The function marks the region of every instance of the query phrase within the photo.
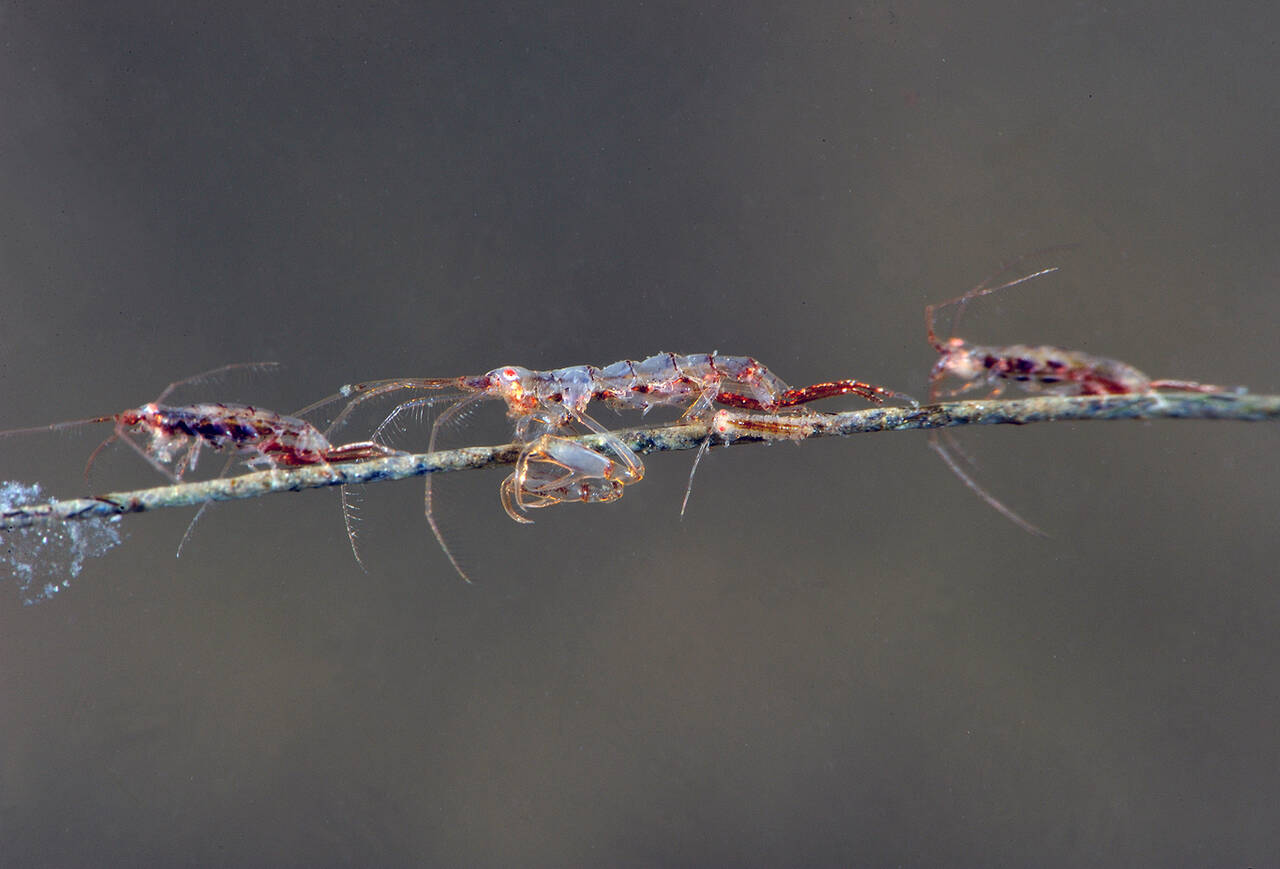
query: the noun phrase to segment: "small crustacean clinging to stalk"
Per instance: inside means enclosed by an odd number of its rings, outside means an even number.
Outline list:
[[[604,367],[581,365],[541,372],[517,366],[502,366],[482,375],[445,378],[399,378],[348,385],[337,394],[300,412],[304,414],[345,398],[347,402],[327,430],[332,433],[364,400],[401,391],[424,390],[434,393],[397,404],[374,433],[374,442],[402,415],[417,408],[450,404],[436,419],[428,440],[428,450],[435,450],[439,430],[482,400],[502,400],[515,424],[515,439],[524,446],[513,471],[503,482],[500,495],[508,514],[518,521],[530,521],[520,514],[529,509],[574,501],[601,502],[617,500],[626,486],[643,478],[644,468],[638,454],[586,412],[594,400],[621,409],[647,410],[655,406],[683,406],[682,420],[706,419],[716,404],[751,410],[775,411],[845,394],[855,394],[877,403],[887,398],[905,398],[892,390],[855,380],[837,380],[793,390],[754,358],[710,353],[686,355],[660,353],[639,361],[623,360]],[[426,478],[426,513],[431,529],[457,571],[466,576],[441,534],[432,508],[431,477]],[[590,449],[566,437],[580,431],[597,435],[605,442],[602,450]]]
[[[1223,387],[1184,380],[1154,379],[1126,362],[1050,345],[976,345],[954,336],[944,339],[937,336],[937,312],[955,306],[958,313],[971,299],[1004,290],[1057,271],[1057,266],[1037,270],[996,286],[992,278],[954,299],[926,306],[925,313],[928,342],[940,355],[929,376],[929,401],[958,396],[980,387],[990,387],[989,397],[999,396],[1011,382],[1027,392],[1080,396],[1146,393],[1159,390],[1211,393],[1224,391]],[[944,442],[952,439],[944,433],[936,432],[930,435],[930,446],[971,490],[1004,516],[1031,533],[1043,536],[1045,532],[1028,522],[981,487],[957,462]],[[962,382],[955,389],[943,390],[942,385],[949,377]]]
[[[239,369],[263,369],[275,367],[276,363],[240,363],[220,367],[169,384],[154,401],[109,415],[0,432],[0,437],[47,432],[100,423],[114,423],[114,432],[93,451],[86,462],[85,476],[102,450],[116,439],[125,442],[160,473],[176,483],[196,465],[202,448],[243,457],[252,468],[297,466],[354,461],[396,454],[394,449],[369,441],[334,446],[311,424],[299,418],[244,404],[209,402],[175,406],[163,402],[179,386],[205,380]],[[145,443],[140,443],[136,435],[145,435]]]
[[[114,423],[114,431],[89,455],[84,471],[86,482],[96,457],[113,441],[123,441],[157,471],[176,484],[189,472],[196,469],[202,448],[230,455],[227,465],[238,456],[251,468],[259,469],[342,463],[396,455],[399,451],[371,440],[333,446],[313,425],[297,417],[246,404],[207,402],[182,405],[165,404],[165,400],[180,386],[207,380],[241,369],[258,370],[275,368],[276,362],[225,365],[169,384],[152,402],[109,415],[1,432],[0,437],[62,430],[91,424]],[[178,548],[179,554],[208,505],[198,510]],[[355,533],[346,510],[349,534]]]

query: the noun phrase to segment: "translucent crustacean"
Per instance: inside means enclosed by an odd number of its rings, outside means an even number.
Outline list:
[[[399,403],[372,435],[375,443],[400,416],[411,410],[453,402],[434,421],[426,448],[434,451],[440,429],[481,400],[502,400],[515,424],[515,439],[524,446],[513,471],[500,486],[504,508],[516,521],[532,521],[520,515],[528,509],[575,501],[594,503],[618,500],[626,486],[643,479],[644,466],[637,454],[587,413],[587,405],[596,400],[620,409],[647,410],[655,406],[684,406],[682,420],[704,420],[716,403],[748,410],[777,411],[820,399],[853,393],[877,403],[887,398],[911,399],[885,388],[855,380],[837,380],[793,390],[754,358],[710,353],[683,355],[662,352],[640,361],[623,360],[604,367],[581,365],[541,372],[517,366],[502,366],[482,375],[445,378],[398,378],[346,385],[339,393],[300,412],[304,414],[342,399],[348,400],[327,431],[341,425],[359,404],[375,397],[406,390],[430,390],[433,394]],[[438,541],[460,576],[467,577],[441,534],[432,508],[431,477],[426,477],[426,516]],[[602,437],[605,447],[596,451],[566,437],[575,428]]]
[[[334,445],[308,421],[263,408],[237,403],[197,403],[180,406],[163,403],[181,385],[212,379],[238,369],[260,370],[277,367],[275,362],[229,364],[169,384],[152,402],[110,415],[0,432],[0,437],[60,430],[91,424],[114,422],[114,431],[89,455],[84,471],[86,482],[96,457],[113,441],[123,441],[161,474],[176,484],[188,472],[196,469],[202,447],[230,455],[227,465],[238,456],[251,468],[259,469],[342,463],[395,455],[400,452],[373,440]],[[179,555],[208,504],[203,505],[192,520],[178,548]],[[348,531],[354,542],[354,529],[344,487],[343,502]],[[140,443],[138,435],[145,435],[145,443]]]
[[[253,468],[309,465],[353,461],[396,454],[390,447],[370,441],[333,446],[313,425],[299,418],[248,405],[233,403],[164,404],[164,400],[180,385],[201,381],[239,369],[261,369],[274,367],[277,363],[240,363],[221,367],[171,383],[150,403],[109,415],[0,432],[0,437],[53,431],[97,423],[113,422],[116,430],[91,453],[85,467],[86,476],[100,452],[113,441],[122,440],[159,472],[175,483],[196,466],[202,447],[245,457],[246,463]],[[145,446],[136,439],[137,433],[147,435]]]
[[[929,397],[931,402],[960,395],[982,386],[991,386],[990,397],[999,396],[1010,382],[1029,392],[1079,396],[1142,393],[1163,390],[1210,393],[1224,391],[1222,387],[1184,380],[1154,379],[1132,366],[1121,361],[1049,345],[1024,345],[992,346],[971,344],[956,336],[942,339],[937,335],[936,320],[938,311],[957,305],[960,311],[968,301],[1024,283],[1059,270],[1056,265],[1035,271],[999,285],[992,285],[1003,271],[960,296],[925,308],[927,339],[940,356],[929,377]],[[951,470],[990,506],[1028,532],[1044,537],[1044,532],[985,491],[950,453],[955,440],[941,431],[930,435],[929,443]],[[963,382],[956,388],[944,391],[941,384],[949,377]]]

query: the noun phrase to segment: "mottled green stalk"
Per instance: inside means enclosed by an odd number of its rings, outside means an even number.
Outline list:
[[[1073,397],[1046,396],[1015,400],[980,400],[944,403],[917,408],[883,407],[846,412],[773,415],[723,411],[715,418],[727,424],[728,434],[717,434],[715,443],[730,445],[780,439],[800,439],[877,432],[943,428],[967,425],[1022,424],[1056,421],[1192,419],[1257,422],[1280,420],[1280,397],[1230,393],[1204,394],[1167,392],[1136,395]],[[103,517],[262,496],[266,494],[351,483],[366,483],[513,463],[519,453],[519,444],[475,447],[333,465],[270,470],[231,477],[34,505],[12,505],[0,513],[0,532],[44,523]],[[620,439],[639,454],[699,448],[708,435],[708,423],[672,425],[618,432]],[[580,439],[589,446],[604,447],[601,437],[591,434]]]

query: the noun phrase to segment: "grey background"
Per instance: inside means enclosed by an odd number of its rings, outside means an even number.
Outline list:
[[[915,434],[714,452],[702,463],[688,516],[677,517],[689,456],[653,457],[646,481],[615,506],[552,509],[524,528],[501,514],[495,473],[461,474],[441,486],[444,519],[478,582],[467,587],[453,574],[420,517],[420,482],[371,487],[366,496],[368,575],[351,562],[333,491],[284,496],[215,509],[175,561],[187,514],[128,520],[129,538],[49,603],[24,608],[9,580],[0,585],[0,832],[6,865],[1275,865],[1280,851],[1280,593],[1276,581],[1276,432],[1265,426],[1160,422],[964,432],[984,484],[1054,536],[1044,541],[1021,533],[960,486]],[[287,370],[194,395],[294,409],[354,379],[607,362],[663,351],[754,354],[792,384],[849,375],[920,394],[935,356],[923,339],[923,306],[959,293],[1011,258],[1062,242],[1081,242],[1060,274],[971,307],[961,334],[989,343],[1051,342],[1122,358],[1154,374],[1277,390],[1277,14],[1271,5],[919,3],[832,4],[376,4],[0,4],[0,429],[111,412],[149,400],[170,380],[230,361],[279,359]],[[40,481],[70,495],[102,430],[0,440],[0,477]],[[96,468],[102,487],[158,481],[135,456],[116,448]],[[459,435],[484,444],[505,438],[496,410]]]

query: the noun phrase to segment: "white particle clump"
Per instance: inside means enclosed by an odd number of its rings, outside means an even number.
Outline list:
[[[71,521],[0,531],[0,564],[9,568],[25,604],[34,604],[48,599],[69,586],[71,579],[79,575],[86,559],[100,556],[121,542],[117,517]],[[11,482],[0,482],[0,513],[16,506],[26,505],[46,500],[38,484]]]

